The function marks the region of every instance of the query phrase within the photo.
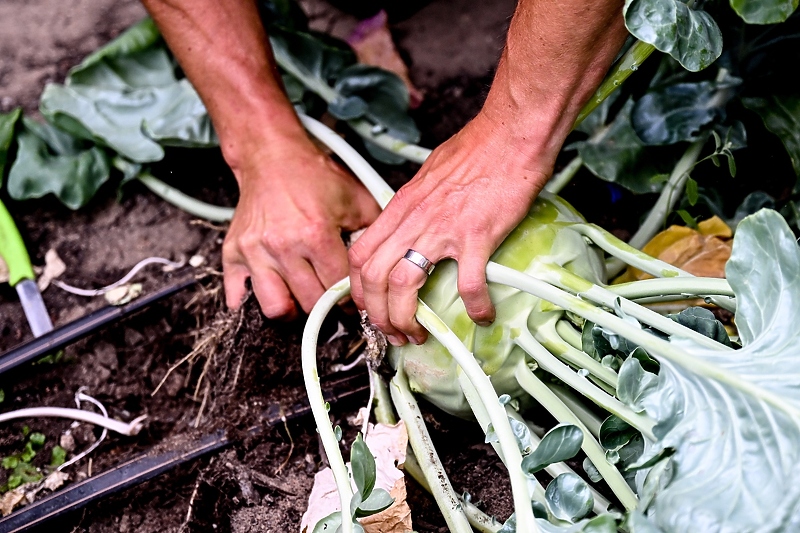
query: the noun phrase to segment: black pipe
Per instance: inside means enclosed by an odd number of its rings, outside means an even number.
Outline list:
[[[139,484],[208,453],[219,450],[236,442],[236,438],[229,436],[223,429],[195,440],[189,440],[182,436],[175,437],[173,445],[158,444],[154,449],[100,474],[71,485],[0,519],[0,533],[19,533],[81,508],[90,503]],[[258,436],[266,428],[272,427],[284,421],[311,413],[308,402],[306,398],[288,407],[272,403],[262,414],[263,424],[251,428],[246,432],[248,436]],[[370,386],[362,373],[327,382],[323,386],[324,400],[332,404],[338,401],[366,391]]]
[[[74,342],[107,325],[196,284],[195,278],[190,278],[166,287],[121,306],[107,306],[92,312],[85,316],[58,327],[39,337],[21,344],[0,355],[0,375],[20,365],[54,352]]]

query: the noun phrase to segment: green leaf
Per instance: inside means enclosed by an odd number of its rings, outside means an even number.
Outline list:
[[[679,0],[626,0],[623,10],[626,27],[636,38],[653,45],[659,50],[672,56],[687,70],[698,71],[707,67],[718,58],[722,50],[722,35],[716,23],[708,13],[693,9]]]
[[[343,42],[329,38],[322,39],[319,35],[305,32],[290,32],[276,28],[270,32],[269,38],[274,54],[282,61],[289,61],[303,78],[313,79],[326,85],[332,84],[340,72],[350,65],[356,63],[356,57],[353,51]]]
[[[611,415],[602,423],[599,434],[599,440],[602,447],[607,450],[611,451],[615,451],[620,449],[631,441],[635,437],[640,433],[637,430],[615,415]]]
[[[19,463],[19,459],[15,456],[7,456],[2,458],[2,467],[7,470],[16,468]]]
[[[29,436],[29,440],[33,446],[39,448],[44,445],[46,439],[45,435],[39,432],[34,432]]]
[[[584,438],[582,430],[575,425],[565,424],[556,426],[545,434],[540,443],[531,453],[523,458],[521,467],[526,474],[531,476],[551,464],[568,460],[575,456],[580,450]]]
[[[24,463],[28,463],[36,456],[36,452],[33,448],[33,444],[29,440],[25,445],[22,452],[19,455],[20,461]]]
[[[65,449],[58,445],[53,447],[51,454],[50,468],[56,468],[62,465],[66,461],[66,457],[67,453]]]
[[[594,499],[591,491],[587,483],[574,473],[562,473],[548,485],[545,495],[545,500],[548,508],[552,515],[559,519],[574,522],[584,517],[592,510]]]
[[[695,229],[698,227],[696,219],[689,214],[686,210],[680,209],[675,211],[677,215],[681,218],[688,228],[689,227]]]
[[[174,145],[196,147],[216,146],[218,141],[202,102],[188,80],[177,80],[172,62],[164,48],[150,47],[128,55],[106,55],[89,66],[70,75],[64,85],[50,84],[44,90],[40,103],[40,112],[58,127],[72,134],[110,147],[129,160],[140,163],[158,161],[165,155],[161,145]]]
[[[779,137],[790,157],[796,174],[800,177],[800,96],[795,95],[787,96],[780,96],[774,95],[769,97],[759,98],[743,98],[742,101],[746,107],[758,113],[762,119],[767,129]]]
[[[730,0],[730,5],[743,20],[749,24],[771,24],[783,22],[795,11],[798,6],[798,0]]]
[[[362,502],[358,506],[354,514],[357,517],[364,517],[379,513],[388,508],[394,503],[394,500],[386,490],[379,488],[372,491],[369,497]]]
[[[597,483],[603,479],[602,475],[597,468],[587,456],[583,461],[582,466],[585,472],[589,478],[592,482]]]
[[[352,446],[350,459],[353,478],[355,485],[361,496],[362,500],[366,500],[370,495],[374,487],[376,479],[376,466],[374,457],[359,432]]]
[[[151,18],[147,17],[132,26],[109,43],[87,56],[78,66],[71,69],[70,74],[72,78],[80,78],[83,72],[105,61],[131,55],[146,49],[160,40],[160,34],[156,26]]]
[[[697,181],[690,177],[688,177],[686,183],[685,190],[687,199],[690,205],[691,206],[695,206],[698,200],[698,186]]]
[[[797,325],[800,320],[800,277],[798,273],[800,250],[790,229],[783,218],[774,211],[762,210],[742,221],[737,229],[731,258],[726,266],[726,276],[737,298],[737,324],[744,348],[734,351],[713,351],[699,348],[686,341],[672,341],[695,360],[712,370],[701,374],[691,363],[681,366],[662,358],[658,389],[646,400],[647,414],[657,422],[654,432],[657,438],[649,453],[674,447],[675,452],[670,461],[674,465],[672,479],[659,490],[647,512],[647,517],[666,532],[696,530],[698,502],[702,502],[702,529],[708,531],[791,531],[800,520],[800,488],[796,482],[800,469],[800,394],[797,362],[800,358],[800,340]]]
[[[631,120],[632,126],[643,143],[649,145],[666,145],[684,141],[694,141],[698,139],[703,127],[724,116],[724,107],[729,98],[731,84],[736,84],[740,80],[730,80],[723,83],[705,81],[692,83],[678,83],[650,91],[637,101],[632,111]]]
[[[18,137],[17,157],[9,172],[7,188],[9,195],[13,198],[19,200],[38,198],[50,193],[55,194],[68,208],[77,209],[85,205],[108,178],[110,173],[110,165],[106,152],[96,147],[86,147],[67,134],[60,131],[48,124],[40,125],[28,119],[23,119],[23,128]]]
[[[0,186],[2,186],[5,173],[5,167],[7,163],[8,153],[11,147],[14,137],[17,122],[22,113],[21,108],[17,108],[6,114],[0,114]]]
[[[641,412],[645,410],[643,403],[643,399],[650,394],[656,388],[658,381],[658,376],[644,370],[639,360],[635,357],[630,357],[623,362],[619,375],[619,380],[617,390],[617,397],[626,405],[630,407],[637,412]]]
[[[708,309],[700,307],[692,307],[682,311],[677,314],[670,314],[668,317],[684,326],[689,328],[727,346],[732,347],[729,337],[725,328],[721,322],[717,320],[713,313]]]
[[[594,174],[603,180],[618,184],[637,194],[659,192],[663,186],[663,182],[654,182],[653,177],[663,174],[668,174],[671,169],[672,162],[670,157],[654,157],[652,149],[647,148],[639,137],[631,124],[631,112],[635,104],[629,99],[605,131],[575,145],[586,167]]]

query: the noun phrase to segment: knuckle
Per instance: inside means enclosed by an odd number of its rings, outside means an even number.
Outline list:
[[[236,247],[240,250],[243,255],[250,255],[256,252],[261,245],[260,240],[256,237],[248,234],[238,238],[235,242],[235,245],[231,245],[232,247]]]
[[[284,252],[292,248],[293,239],[283,232],[274,231],[263,235],[257,245],[266,247],[264,248],[273,253],[279,253]]]
[[[370,287],[373,287],[382,285],[382,270],[373,263],[366,263],[361,270],[361,276],[363,284]]]
[[[483,279],[476,277],[471,277],[461,276],[458,281],[458,290],[462,297],[472,300],[483,295],[487,290],[487,284]]]
[[[351,247],[348,252],[348,259],[352,266],[359,269],[363,268],[365,266],[368,255],[367,245],[357,240]]]
[[[396,287],[409,287],[414,285],[416,281],[415,276],[406,269],[404,268],[394,268],[389,275],[389,285]]]

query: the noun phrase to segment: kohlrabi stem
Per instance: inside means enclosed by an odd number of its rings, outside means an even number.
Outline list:
[[[429,489],[443,514],[449,530],[458,533],[471,533],[471,527],[463,511],[460,499],[453,489],[434,447],[416,400],[410,390],[401,364],[397,364],[397,371],[390,385],[391,396],[400,416],[406,423],[409,441]]]
[[[673,335],[689,339],[698,345],[713,350],[728,351],[733,349],[720,343],[647,308],[632,302],[607,289],[591,283],[560,266],[549,264],[539,264],[535,273],[537,278],[548,282],[562,289],[577,295],[584,299],[603,305],[611,309],[619,309],[624,313],[669,335]]]
[[[397,419],[392,407],[392,403],[386,382],[378,372],[370,368],[370,382],[373,388],[374,400],[374,411],[377,422],[386,425],[393,425],[397,424]]]
[[[342,138],[332,130],[320,122],[302,113],[298,113],[300,120],[309,133],[339,156],[342,160],[358,178],[376,200],[383,210],[395,193],[366,160]]]
[[[594,498],[594,505],[593,509],[596,514],[600,514],[607,511],[611,503],[593,487],[589,486]],[[567,464],[563,462],[549,464],[545,467],[545,471],[554,479],[559,475],[565,473],[572,473],[577,475],[575,471],[570,468]],[[513,418],[521,423],[525,424],[529,427],[532,425],[526,420],[516,411],[506,404],[506,411],[509,417]],[[531,431],[530,438],[534,450],[538,447],[541,442],[541,438]],[[583,421],[580,416],[578,418]]]
[[[702,298],[710,296],[736,297],[727,280],[717,278],[681,277],[679,278],[659,278],[642,280],[605,287],[610,291],[619,296],[632,300],[637,300],[643,298],[663,297],[668,299]]]
[[[561,318],[556,324],[556,332],[561,338],[575,349],[582,350],[582,342],[581,333],[577,331],[569,321]]]
[[[489,432],[489,427],[492,426],[491,419],[485,406],[482,402],[478,393],[464,372],[458,371],[458,377],[459,383],[474,415],[485,435]],[[498,441],[489,442],[497,453],[499,457],[509,471],[513,468],[506,460],[502,450],[504,447],[501,441],[502,437],[497,433]],[[531,496],[534,500],[545,503],[545,490],[537,481]],[[517,446],[516,438],[512,443],[505,444]]]
[[[708,135],[702,135],[700,139],[692,143],[675,166],[656,203],[628,244],[636,249],[640,249],[652,239],[662,228],[667,216],[674,208],[681,196],[690,172],[698,160],[703,147],[707,141]]]
[[[625,53],[613,67],[602,83],[581,110],[575,122],[575,127],[579,124],[598,106],[611,94],[634,72],[638,69],[641,65],[652,53],[656,49],[653,45],[637,40]]]
[[[521,469],[522,457],[508,419],[489,378],[483,371],[474,357],[447,325],[423,302],[419,300],[416,315],[418,320],[443,346],[458,364],[476,389],[486,409],[496,433],[500,439],[500,444],[508,469],[518,530],[536,533],[539,529],[535,521],[530,503],[531,499],[527,484],[527,480]]]
[[[634,427],[651,437],[654,422],[646,416],[635,412],[614,397],[606,393],[588,381],[586,377],[579,375],[559,360],[545,348],[535,338],[529,331],[525,330],[515,340],[516,344],[532,357],[539,366],[594,403],[609,412],[616,415]]]
[[[547,385],[556,396],[574,413],[596,438],[599,438],[599,433],[603,421],[592,411],[569,389],[555,384],[547,383]]]
[[[662,360],[677,364],[693,374],[725,384],[765,402],[792,417],[800,419],[800,410],[780,396],[724,368],[688,352],[633,325],[620,318],[536,278],[490,261],[487,267],[487,280],[513,287],[543,299],[608,329],[642,347],[651,355]],[[720,351],[697,350],[707,357],[719,357]],[[626,420],[630,424],[647,436],[648,429]]]
[[[629,511],[635,509],[638,502],[637,498],[617,468],[606,460],[604,448],[593,437],[588,429],[562,401],[530,370],[525,361],[521,360],[515,369],[515,376],[519,384],[549,412],[561,423],[568,423],[579,427],[583,433],[583,441],[581,447],[625,508]],[[544,347],[539,346],[540,351],[546,351]]]
[[[206,203],[198,200],[165,183],[147,172],[142,172],[136,177],[139,181],[155,194],[167,202],[192,215],[213,222],[225,222],[231,220],[234,212],[234,208],[221,207]]]
[[[305,386],[313,416],[339,492],[342,514],[341,533],[353,533],[353,524],[347,513],[353,494],[347,469],[339,449],[339,444],[331,424],[320,384],[316,363],[317,345],[321,325],[329,312],[341,299],[349,295],[350,291],[349,279],[345,278],[323,294],[310,313],[303,332],[301,355],[302,367]]]
[[[553,194],[557,194],[567,185],[582,166],[584,162],[580,156],[576,156],[558,173],[552,176],[551,178],[545,186],[545,190]]]
[[[579,369],[584,369],[594,376],[600,379],[606,386],[600,386],[608,393],[613,395],[616,390],[618,382],[618,376],[611,368],[604,366],[598,361],[581,350],[575,348],[563,340],[557,332],[554,324],[547,324],[536,328],[534,335],[539,342],[546,346],[548,350],[562,360]]]

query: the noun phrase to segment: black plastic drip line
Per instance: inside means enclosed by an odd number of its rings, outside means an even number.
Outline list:
[[[181,439],[171,446],[157,445],[154,449],[102,473],[71,485],[0,519],[0,533],[12,533],[23,532],[74,511],[78,510],[91,503],[144,482],[197,458],[235,443],[237,439],[228,435],[224,430],[220,430],[192,441]],[[285,408],[278,404],[271,404],[262,415],[263,424],[247,430],[247,436],[257,436],[267,429],[288,420],[311,413],[309,403],[305,400]],[[363,392],[370,387],[364,380],[364,374],[357,374],[326,383],[323,387],[324,400],[331,404]]]
[[[123,306],[107,306],[92,312],[85,316],[56,328],[45,334],[15,347],[0,355],[0,375],[24,363],[37,359],[60,349],[111,323],[173,295],[197,283],[193,277],[164,288],[135,300]]]

